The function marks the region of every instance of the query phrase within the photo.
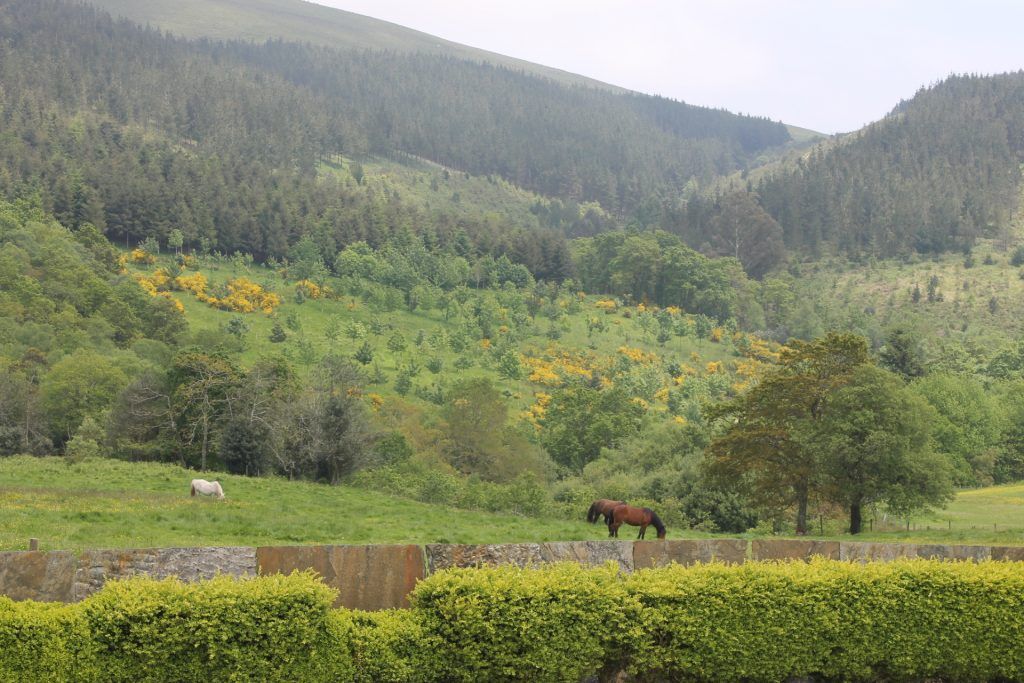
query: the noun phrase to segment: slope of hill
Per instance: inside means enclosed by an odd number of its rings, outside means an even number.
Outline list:
[[[881,345],[888,330],[899,327],[913,330],[928,348],[927,355],[933,363],[958,357],[963,366],[946,366],[950,369],[972,371],[986,364],[1002,347],[1015,343],[1024,333],[1024,283],[1020,266],[1012,263],[1014,253],[997,240],[982,240],[968,256],[961,254],[935,255],[929,258],[885,259],[856,263],[833,259],[800,264],[801,278],[784,277],[786,285],[804,305],[798,313],[792,308],[793,322],[799,325],[787,333],[810,336],[833,327],[858,330]]]
[[[932,87],[924,88],[882,120],[837,142],[823,143],[808,156],[760,179],[754,187],[762,206],[780,223],[787,246],[815,254],[835,250],[884,256],[954,250],[970,247],[979,238],[1003,237],[1018,203],[1024,145],[1024,71],[992,76],[954,76]]]
[[[350,243],[356,216],[371,212],[353,192],[316,181],[315,170],[324,159],[372,154],[389,158],[418,157],[479,176],[496,175],[532,191],[573,203],[596,201],[613,214],[626,215],[649,194],[674,191],[691,181],[742,167],[753,154],[790,139],[782,124],[635,94],[620,95],[597,89],[573,88],[504,68],[441,56],[343,51],[278,41],[268,44],[191,42],[112,20],[78,4],[19,0],[0,7],[4,91],[0,96],[7,134],[0,141],[0,190],[10,196],[38,187],[48,207],[70,226],[88,220],[129,243],[150,234],[162,239],[171,226],[180,224],[192,246],[205,236],[218,249],[279,257],[298,236],[326,227],[336,244]],[[401,202],[389,196],[387,225],[355,228],[359,232],[443,221],[408,215]]]
[[[264,42],[273,39],[311,43],[336,49],[384,50],[402,53],[423,53],[501,66],[548,78],[569,85],[581,85],[622,93],[625,89],[572,73],[456,43],[392,23],[302,0],[150,0],[144,3],[133,0],[89,0],[90,4],[142,25],[150,25],[185,37]]]

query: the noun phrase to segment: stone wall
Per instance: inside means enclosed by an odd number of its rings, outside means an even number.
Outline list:
[[[807,560],[814,556],[861,562],[913,558],[977,561],[992,559],[1024,562],[1024,547],[966,546],[833,541],[760,539],[751,541],[736,539],[698,539],[657,541],[591,541],[480,545],[410,545],[162,548],[152,549],[94,550],[78,554],[64,551],[44,552],[0,552],[0,594],[19,600],[75,602],[97,591],[106,581],[140,575],[162,578],[175,575],[186,581],[196,581],[222,574],[242,576],[312,569],[339,593],[337,606],[371,610],[408,606],[407,596],[419,579],[446,568],[494,565],[533,566],[567,560],[592,566],[614,561],[624,572],[676,563],[686,565],[715,561],[733,564],[759,560]]]

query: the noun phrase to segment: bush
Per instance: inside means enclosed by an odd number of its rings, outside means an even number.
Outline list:
[[[99,678],[89,646],[89,639],[81,613],[76,605],[29,602],[16,602],[0,595],[0,680],[4,683],[19,683],[73,681],[95,681]]]
[[[607,675],[625,668],[639,680],[772,681],[811,676],[827,680],[1024,680],[1024,575],[1018,562],[955,563],[919,560],[866,564],[816,560],[809,562],[674,566],[621,575],[613,564],[591,570],[571,562],[532,569],[510,567],[442,571],[419,583],[412,596],[413,609],[373,612],[329,608],[334,593],[308,574],[240,580],[221,578],[197,584],[142,579],[114,582],[78,605],[18,603],[0,597],[0,682],[229,681],[575,681],[595,673]]]
[[[437,654],[438,680],[455,681],[576,681],[601,669],[612,650],[612,636],[625,627],[625,604],[629,601],[614,566],[588,570],[576,564],[566,563],[530,570],[510,566],[441,572],[418,584],[412,596],[413,609],[419,612],[423,630],[437,640],[432,647]]]
[[[175,579],[157,580],[142,578],[111,582],[81,604],[82,616],[95,650],[97,665],[105,681],[209,681],[213,680],[308,681],[334,681],[347,667],[336,642],[331,642],[327,619],[335,593],[308,573],[243,580],[222,577],[196,584],[185,584]]]
[[[420,623],[419,614],[411,610],[392,610],[369,612],[342,609],[332,613],[330,617],[338,634],[344,637],[336,642],[347,642],[349,656],[354,665],[351,678],[338,678],[356,683],[425,683],[439,680],[436,668],[436,639],[428,638]]]
[[[811,675],[844,680],[893,680],[924,679],[963,680],[1024,679],[1024,642],[1018,637],[1024,627],[1024,610],[1020,609],[1024,588],[1024,574],[1015,563],[948,563],[918,560],[864,565],[821,560],[810,563],[750,564],[734,567],[707,565],[685,568],[679,566],[637,572],[625,580],[629,595],[641,602],[640,635],[629,642],[628,669],[640,676],[676,680],[780,680]]]

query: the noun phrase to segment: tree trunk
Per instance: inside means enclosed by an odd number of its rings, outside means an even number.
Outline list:
[[[205,414],[203,417],[203,434],[201,454],[201,470],[206,471],[208,440],[209,422],[208,418]]]
[[[797,488],[797,497],[798,507],[796,523],[796,534],[804,536],[807,532],[807,519],[808,497],[808,490],[805,488]]]
[[[862,528],[862,523],[861,504],[858,502],[850,505],[850,534],[857,534],[861,532]]]

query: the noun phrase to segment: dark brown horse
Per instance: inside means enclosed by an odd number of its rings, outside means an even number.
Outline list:
[[[625,505],[626,501],[620,501],[608,499],[600,499],[594,501],[590,507],[587,516],[587,522],[594,524],[603,515],[606,526],[611,523],[611,519],[610,515],[612,510],[619,505]]]
[[[666,531],[664,524],[655,512],[649,508],[640,508],[623,504],[617,506],[612,510],[609,525],[610,536],[617,537],[619,528],[623,523],[641,527],[637,538],[643,540],[647,526],[653,525],[657,532],[657,539],[665,539]]]

